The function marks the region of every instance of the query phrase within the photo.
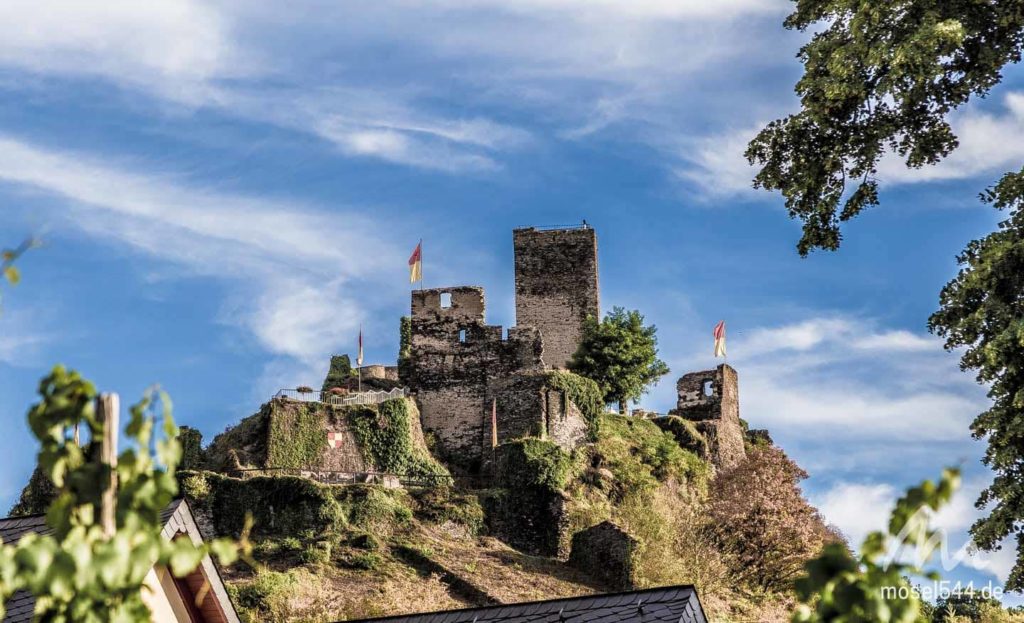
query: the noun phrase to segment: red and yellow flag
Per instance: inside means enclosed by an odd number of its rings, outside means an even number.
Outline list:
[[[410,273],[410,283],[414,283],[422,280],[422,241],[420,241],[410,257],[408,261]]]
[[[714,340],[714,355],[716,358],[720,356],[724,358],[726,355],[726,345],[725,324],[724,319],[716,325],[713,332]]]

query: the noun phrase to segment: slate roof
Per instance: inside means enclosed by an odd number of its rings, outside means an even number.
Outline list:
[[[166,539],[171,539],[180,534],[185,534],[197,545],[203,541],[188,504],[182,499],[176,499],[161,511],[162,534]],[[45,514],[19,517],[0,518],[0,541],[7,545],[16,543],[24,534],[31,533],[46,535],[52,533],[52,529],[45,524]],[[34,598],[25,591],[18,591],[4,604],[7,611],[1,623],[31,623],[34,609]],[[218,571],[208,555],[201,563],[206,576],[210,581],[212,592],[217,598],[229,621],[237,623],[238,618],[228,596]]]
[[[693,586],[685,585],[619,593],[588,596],[457,610],[379,618],[365,620],[383,623],[485,623],[491,622],[512,623],[645,623],[708,623]]]

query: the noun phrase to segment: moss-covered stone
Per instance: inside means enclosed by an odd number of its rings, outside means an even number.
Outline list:
[[[307,530],[317,534],[329,534],[344,525],[345,516],[331,486],[319,484],[308,479],[289,476],[263,476],[244,479],[233,478],[210,472],[179,472],[179,479],[184,494],[196,508],[211,515],[215,531],[222,535],[239,535],[245,526],[247,514],[251,514],[254,523],[252,528],[254,536],[293,536]]]
[[[535,554],[562,557],[568,556],[569,546],[568,524],[565,512],[565,495],[562,491],[569,481],[573,464],[570,455],[552,442],[532,438],[515,441],[500,445],[496,451],[495,478],[496,488],[482,498],[488,525],[492,533],[519,549]]]
[[[600,423],[600,417],[604,411],[604,404],[602,394],[597,383],[590,379],[568,371],[556,370],[547,373],[547,383],[549,387],[563,391],[568,399],[574,403],[588,422],[591,438],[596,437]]]
[[[323,455],[327,448],[325,407],[319,403],[311,403],[277,400],[270,416],[266,463],[268,467],[298,469],[320,465],[323,461]]]
[[[708,444],[707,440],[694,423],[678,416],[671,415],[650,420],[662,430],[671,434],[682,448],[691,452],[702,458],[708,458]]]
[[[599,439],[592,450],[594,465],[610,470],[614,476],[615,485],[621,494],[656,488],[661,483],[671,479],[684,484],[689,484],[701,491],[705,489],[710,475],[710,465],[694,453],[682,448],[672,433],[666,432],[651,420],[605,413],[602,417]]]

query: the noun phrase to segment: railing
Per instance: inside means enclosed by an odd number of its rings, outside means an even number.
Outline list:
[[[393,486],[400,485],[404,486],[433,487],[451,485],[454,481],[452,477],[446,474],[434,474],[416,475],[375,472],[349,472],[330,470],[285,468],[253,468],[245,469],[228,470],[228,475],[241,478],[279,475],[298,476],[314,480],[326,484],[381,484],[387,486]]]
[[[591,225],[585,221],[578,223],[562,225],[555,225],[533,226],[524,229],[534,229],[538,231],[565,230],[569,230],[592,229]]]
[[[377,404],[393,398],[404,398],[407,394],[406,388],[395,388],[389,391],[375,391],[355,392],[347,394],[336,394],[329,392],[320,392],[316,391],[302,392],[297,389],[281,389],[273,397],[303,402],[314,402],[326,404],[332,406],[344,406]]]

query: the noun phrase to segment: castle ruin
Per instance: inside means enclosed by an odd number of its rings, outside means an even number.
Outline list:
[[[738,376],[736,370],[727,364],[721,364],[716,369],[687,373],[677,381],[677,406],[669,415],[678,415],[693,422],[707,440],[709,457],[718,469],[727,469],[739,464],[745,458],[744,433],[739,413]]]
[[[562,391],[551,386],[548,375],[566,369],[581,342],[587,317],[599,318],[600,306],[596,231],[585,224],[579,227],[551,229],[523,228],[513,230],[516,326],[507,329],[486,323],[486,301],[483,287],[461,286],[412,291],[408,358],[401,378],[417,398],[423,430],[434,435],[445,461],[475,472],[489,462],[493,445],[524,437],[548,438],[569,451],[585,440],[588,425],[575,404]],[[692,421],[708,439],[709,454],[718,468],[734,466],[744,456],[743,433],[739,420],[736,370],[724,365],[715,370],[686,374],[678,381],[679,399],[674,413]]]

